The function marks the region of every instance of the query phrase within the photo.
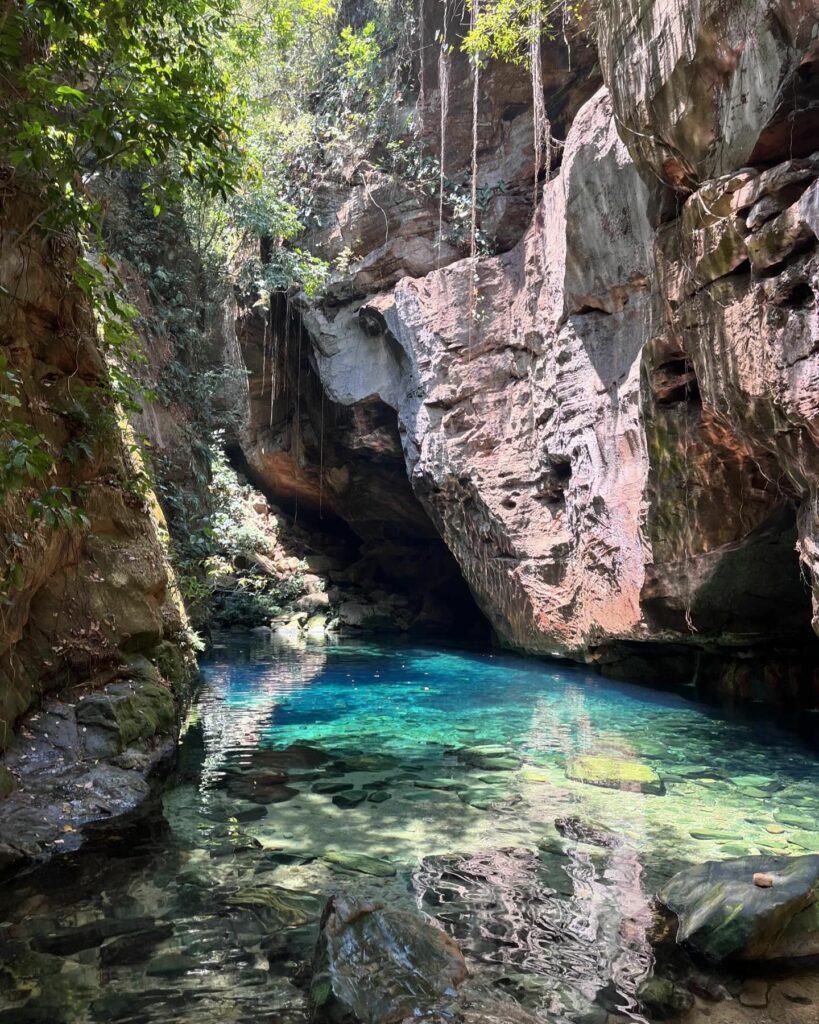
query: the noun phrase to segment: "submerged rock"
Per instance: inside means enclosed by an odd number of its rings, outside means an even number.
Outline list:
[[[566,774],[569,779],[597,786],[625,791],[657,795],[662,795],[666,792],[662,780],[653,768],[641,762],[606,756],[590,756],[576,757],[567,764]]]
[[[416,1019],[444,996],[454,995],[456,988],[468,975],[462,953],[453,939],[415,913],[387,909],[381,904],[360,902],[344,896],[334,896],[329,901],[322,917],[322,928],[316,948],[310,994],[312,1020],[318,1024],[340,1024],[351,1019],[369,1024],[397,1024],[406,1018]]]
[[[386,861],[363,854],[357,853],[349,853],[331,850],[324,854],[323,859],[330,864],[345,870],[381,877],[393,877],[396,873],[395,866]]]
[[[622,845],[622,839],[603,825],[595,822],[588,822],[574,816],[559,818],[555,820],[555,827],[560,834],[570,839],[601,847],[612,848]]]
[[[481,770],[496,771],[511,771],[520,768],[523,762],[513,751],[506,747],[494,744],[484,744],[459,749],[457,755],[460,762]]]
[[[351,790],[351,791],[338,793],[332,797],[332,802],[337,806],[343,809],[352,809],[365,801],[368,794],[362,790]]]
[[[266,920],[272,918],[279,927],[295,927],[320,919],[321,905],[317,897],[309,893],[288,889],[278,886],[261,885],[242,889],[230,896],[227,901],[229,905],[239,907],[250,907],[264,912]]]
[[[689,990],[670,980],[656,976],[652,976],[644,981],[638,989],[637,996],[647,1016],[652,1020],[666,1020],[679,1016],[689,1010],[693,1005],[695,999]]]
[[[708,862],[679,872],[658,892],[658,901],[677,915],[679,923],[677,939],[713,961],[726,959],[757,960],[819,952],[819,921],[816,930],[806,929],[803,912],[815,906],[819,895],[819,856],[789,857],[761,855],[719,862]],[[754,884],[754,875],[761,873],[771,877],[771,887],[761,888]]]

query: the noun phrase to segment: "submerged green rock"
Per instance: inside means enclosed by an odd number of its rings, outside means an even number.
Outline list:
[[[637,992],[637,996],[650,1020],[664,1020],[674,1018],[688,1011],[694,1005],[694,998],[691,992],[680,985],[670,980],[656,976],[652,976],[644,981],[640,986]]]
[[[349,871],[381,877],[392,877],[396,875],[396,870],[395,866],[386,861],[363,854],[330,850],[324,854],[323,859],[332,865]]]
[[[587,755],[575,758],[567,763],[566,774],[569,779],[591,785],[634,792],[657,795],[665,794],[665,788],[661,779],[654,769],[642,762],[606,756]]]

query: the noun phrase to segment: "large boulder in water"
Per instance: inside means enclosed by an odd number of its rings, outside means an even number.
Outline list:
[[[456,988],[468,975],[464,959],[455,941],[415,913],[386,909],[381,904],[361,902],[336,894],[326,904],[314,961],[314,971],[310,992],[313,1021],[322,1024],[349,1024],[358,1020],[370,1024],[392,1024],[423,1013],[444,997],[454,995]]]
[[[819,900],[819,854],[799,857],[754,856],[719,862],[708,862],[679,872],[658,892],[658,900],[678,917],[679,925],[676,939],[713,961],[726,959],[757,960],[819,953],[819,927],[811,926],[817,924],[816,905]],[[754,875],[764,884],[755,884]]]

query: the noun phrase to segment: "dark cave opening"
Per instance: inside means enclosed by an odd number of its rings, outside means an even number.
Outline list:
[[[491,626],[475,601],[457,562],[406,483],[406,492],[401,495],[402,501],[411,501],[417,525],[387,521],[352,524],[331,508],[320,509],[315,503],[271,490],[264,479],[249,465],[240,446],[234,443],[226,449],[228,459],[234,469],[260,491],[287,520],[292,530],[297,531],[310,555],[330,557],[342,565],[340,576],[362,594],[374,599],[396,597],[406,600],[413,611],[414,620],[405,626],[380,619],[373,631],[385,634],[407,634],[420,639],[427,637],[470,646],[488,647],[492,640]]]

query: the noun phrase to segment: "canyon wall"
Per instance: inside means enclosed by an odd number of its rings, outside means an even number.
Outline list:
[[[817,414],[819,403],[819,325],[816,306],[819,155],[815,155],[817,109],[817,5],[811,2],[603,0],[593,20],[597,46],[581,33],[543,46],[545,98],[557,144],[533,209],[532,87],[524,70],[492,63],[481,75],[477,142],[479,227],[494,253],[465,259],[446,205],[441,225],[436,197],[379,171],[361,154],[323,194],[324,223],[305,240],[322,256],[348,255],[322,298],[297,302],[309,370],[321,380],[319,402],[349,410],[352,447],[369,444],[372,409],[385,424],[393,417],[412,491],[444,540],[501,641],[517,649],[599,663],[609,673],[698,680],[726,692],[811,703],[817,699],[815,635],[819,561],[817,533]],[[444,135],[447,176],[468,175],[472,149],[469,66],[457,53],[452,56]],[[440,156],[442,105],[435,46],[428,44],[419,105],[421,151]],[[346,481],[319,463],[309,443],[295,460],[343,517]],[[401,517],[383,501],[403,491],[373,486],[372,518],[386,523]],[[424,38],[434,39],[439,5],[427,4]],[[293,456],[297,441],[282,436],[270,447]],[[371,493],[362,470],[356,494]]]
[[[47,238],[29,228],[38,210],[32,202],[12,192],[3,199],[0,317],[6,412],[21,427],[23,440],[11,439],[5,457],[27,456],[29,466],[44,461],[43,474],[23,471],[18,485],[9,487],[2,504],[4,589],[2,643],[0,650],[0,750],[6,744],[14,720],[48,691],[113,671],[130,654],[168,655],[183,630],[184,612],[176,597],[160,541],[161,515],[151,492],[142,486],[132,438],[116,407],[97,333],[98,329],[86,297],[73,281],[79,251],[68,235],[53,234]],[[42,498],[54,498],[58,519],[31,511]],[[71,507],[78,509],[78,518],[71,520]]]

